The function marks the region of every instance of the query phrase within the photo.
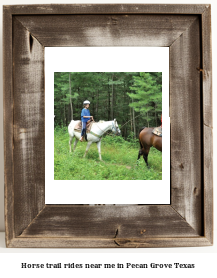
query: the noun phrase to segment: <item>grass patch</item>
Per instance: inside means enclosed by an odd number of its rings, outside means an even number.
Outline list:
[[[101,153],[103,161],[100,162],[97,148],[95,143],[92,144],[85,159],[83,157],[87,143],[83,142],[83,143],[78,142],[75,152],[69,153],[69,137],[67,128],[61,128],[57,127],[54,131],[54,179],[57,180],[162,180],[162,153],[153,148],[151,148],[148,159],[150,168],[147,167],[142,157],[137,161],[139,147],[139,143],[135,140],[126,141],[121,137],[106,136],[102,138]]]

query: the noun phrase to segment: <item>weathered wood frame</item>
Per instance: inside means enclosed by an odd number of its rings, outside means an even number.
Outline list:
[[[198,246],[213,245],[213,205],[212,120],[211,9],[210,5],[151,5],[147,4],[81,5],[48,5],[4,6],[4,134],[5,166],[5,203],[6,247],[159,247]],[[135,46],[155,46],[170,47],[170,107],[171,129],[171,205],[106,206],[48,205],[44,204],[45,172],[45,162],[44,93],[44,46]]]

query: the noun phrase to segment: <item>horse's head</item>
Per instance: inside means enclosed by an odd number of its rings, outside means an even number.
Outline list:
[[[115,118],[114,121],[112,123],[112,132],[116,135],[121,135],[121,132],[118,126],[117,120]]]

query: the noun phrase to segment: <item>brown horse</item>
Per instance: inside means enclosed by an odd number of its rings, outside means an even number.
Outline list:
[[[147,166],[148,166],[148,157],[149,151],[152,146],[156,148],[158,150],[162,152],[162,137],[160,137],[152,133],[152,132],[154,128],[150,127],[152,128],[143,127],[140,131],[139,136],[139,140],[141,148],[139,151],[137,160],[139,160],[142,154],[145,161]]]

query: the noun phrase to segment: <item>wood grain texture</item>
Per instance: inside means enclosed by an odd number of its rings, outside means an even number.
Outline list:
[[[201,4],[203,5],[175,4],[165,4],[161,5],[157,4],[96,4],[45,4],[41,5],[18,5],[4,6],[14,15],[22,15],[34,14],[38,15],[43,14],[96,14],[141,14],[183,14],[181,15],[190,14],[202,14],[208,5]]]
[[[146,15],[130,15],[85,15],[85,19],[83,15],[60,15],[62,16],[56,15],[37,16],[32,18],[32,16],[18,16],[16,17],[37,39],[41,44],[48,47],[69,46],[79,47],[84,46],[98,47],[101,46],[105,47],[126,46],[166,47],[171,45],[195,20],[198,16],[186,15],[175,16],[173,15]]]
[[[202,121],[203,119],[203,147],[204,169],[204,229],[204,233],[208,240],[213,243],[213,129],[213,116],[212,112],[213,108],[212,97],[212,62],[211,23],[211,6],[209,5],[202,14],[202,29],[202,68],[203,88],[202,92],[203,110]]]
[[[170,205],[160,206],[153,205],[149,206],[97,206],[61,206],[47,205],[40,214],[22,234],[21,236],[25,237],[37,235],[37,237],[42,237],[45,235],[48,237],[57,237],[61,236],[66,237],[83,237],[85,238],[92,237],[101,239],[106,238],[130,238],[134,237],[139,239],[149,237],[171,237],[169,236],[178,237],[185,235],[190,237],[199,235],[189,225]]]
[[[210,127],[204,126],[204,170],[205,168],[204,175],[204,227],[204,234],[208,240],[212,243],[213,243],[213,131]]]
[[[135,238],[117,239],[112,238],[108,239],[88,238],[54,238],[35,238],[37,237],[25,238],[20,237],[18,238],[14,238],[10,243],[8,247],[13,248],[158,248],[181,247],[188,247],[211,246],[210,242],[204,237],[195,237],[190,238],[186,237],[174,238],[173,237],[167,238],[153,238],[139,239]]]
[[[14,237],[14,213],[13,190],[14,192],[13,183],[13,162],[14,164],[13,155],[13,95],[13,91],[12,82],[13,78],[12,53],[12,17],[10,13],[4,8],[3,13],[4,20],[3,23],[3,70],[4,68],[3,75],[4,107],[4,166],[5,202],[5,212],[6,216],[5,219],[6,241],[6,246]]]
[[[13,83],[14,99],[14,121],[13,125],[14,131],[14,145],[13,154],[15,163],[14,164],[14,208],[16,212],[15,217],[15,236],[21,234],[22,232],[36,216],[44,206],[45,166],[45,153],[44,149],[45,143],[44,112],[44,48],[28,31],[15,17],[13,23],[13,51],[14,77]]]
[[[212,125],[211,76],[210,5],[90,5],[83,5],[25,5],[4,7],[4,108],[5,174],[6,243],[8,247],[71,247],[118,247],[157,247],[202,246],[212,245],[213,240],[212,195]],[[89,206],[45,206],[44,201],[44,134],[44,46],[170,46],[170,101],[171,135],[171,206]]]
[[[200,57],[200,40],[199,17],[192,24],[170,47],[170,106],[171,128],[171,182],[172,192],[171,205],[200,235],[202,230],[202,221],[201,217],[202,209],[202,200],[201,187],[202,183],[201,176],[202,164],[201,141],[202,132],[201,127],[201,116],[200,72],[199,70],[201,61]]]
[[[203,48],[202,55],[202,69],[201,69],[203,77],[203,112],[204,116],[203,117],[203,121],[204,125],[206,125],[212,128],[213,127],[212,104],[212,53],[211,44],[212,46],[211,39],[211,7],[207,5],[206,9],[202,15],[202,28],[201,26],[202,32],[202,50]]]

